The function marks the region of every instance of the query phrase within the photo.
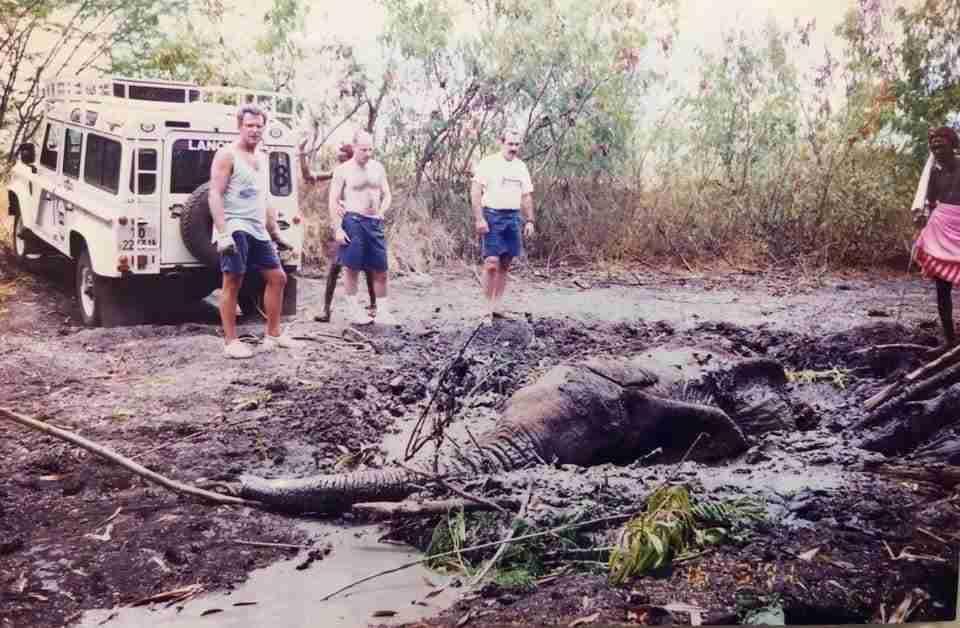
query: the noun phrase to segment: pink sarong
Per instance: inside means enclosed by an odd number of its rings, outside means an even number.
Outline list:
[[[923,276],[929,278],[939,278],[951,283],[960,283],[960,205],[953,205],[940,202],[936,207],[916,241],[917,261],[921,268]]]

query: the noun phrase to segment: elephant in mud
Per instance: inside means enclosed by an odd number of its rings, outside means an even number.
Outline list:
[[[659,374],[645,367],[642,359],[601,359],[554,367],[534,383],[516,391],[507,402],[504,412],[493,428],[477,439],[476,446],[443,462],[437,472],[441,477],[474,476],[512,470],[539,464],[571,464],[584,466],[606,462],[628,462],[659,447],[668,452],[683,454],[702,433],[706,434],[689,453],[689,460],[710,461],[734,456],[747,450],[747,440],[737,420],[744,419],[744,425],[757,425],[748,415],[770,411],[770,404],[758,403],[728,405],[734,417],[718,407],[709,387],[688,381],[669,381],[669,369],[661,369]],[[334,512],[348,509],[351,504],[368,501],[398,501],[418,491],[423,480],[414,470],[395,467],[370,471],[326,474],[294,479],[267,479],[245,475],[229,486],[232,493],[277,509],[302,512]],[[782,365],[771,360],[751,359],[734,366],[735,376],[727,379],[743,389],[773,391],[786,381]]]

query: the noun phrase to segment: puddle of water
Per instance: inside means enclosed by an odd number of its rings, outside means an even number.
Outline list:
[[[358,628],[381,624],[398,624],[436,615],[454,602],[462,589],[447,588],[430,598],[425,596],[447,585],[452,578],[435,573],[420,565],[380,577],[357,586],[326,601],[320,599],[341,587],[367,576],[419,560],[423,556],[410,547],[379,543],[376,526],[344,528],[324,523],[309,522],[301,524],[313,538],[319,539],[318,548],[329,542],[334,549],[328,556],[300,572],[296,568],[307,556],[303,550],[294,559],[282,561],[251,573],[249,579],[230,593],[217,593],[198,597],[171,608],[159,604],[152,608],[95,609],[85,613],[79,626],[96,628],[114,612],[118,615],[104,624],[110,628],[139,628],[143,626],[183,628],[203,627],[225,628],[274,625],[295,628],[303,627]],[[397,611],[393,617],[373,617],[375,611]],[[201,616],[210,609],[222,609],[219,613]],[[257,602],[250,606],[233,606],[242,602]]]

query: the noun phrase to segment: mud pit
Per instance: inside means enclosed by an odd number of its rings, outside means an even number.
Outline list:
[[[737,623],[746,598],[780,600],[787,623],[862,623],[892,612],[915,587],[926,593],[910,620],[948,620],[955,616],[960,509],[950,490],[936,485],[887,479],[853,470],[860,463],[883,456],[858,448],[860,406],[892,367],[909,368],[920,362],[910,354],[895,365],[871,363],[853,350],[884,343],[936,344],[938,333],[930,287],[915,278],[831,277],[808,283],[795,276],[729,274],[697,277],[652,273],[557,273],[551,281],[528,269],[513,287],[515,319],[481,330],[464,355],[451,387],[457,402],[454,435],[487,427],[507,395],[555,364],[599,355],[656,353],[672,368],[693,370],[723,356],[774,356],[795,372],[845,369],[844,387],[807,377],[791,384],[792,394],[813,409],[795,428],[753,436],[747,454],[722,466],[660,464],[656,457],[628,465],[519,471],[466,486],[491,497],[534,495],[529,508],[530,525],[545,527],[579,514],[597,516],[635,510],[653,487],[667,477],[687,483],[694,495],[763,497],[768,521],[740,543],[726,544],[665,571],[615,587],[589,564],[560,559],[534,587],[485,586],[452,603],[465,587],[427,598],[430,587],[386,600],[398,614],[381,622],[444,626],[510,623],[564,625],[587,616],[601,622],[651,623],[662,606],[676,601],[702,608],[706,623]],[[183,482],[243,471],[273,477],[332,471],[352,462],[376,468],[402,451],[408,432],[429,398],[437,377],[476,325],[466,316],[479,289],[467,273],[395,281],[395,300],[409,321],[402,330],[364,329],[378,351],[321,337],[292,353],[265,354],[238,365],[221,359],[215,312],[207,305],[167,314],[155,324],[123,329],[80,329],[60,267],[47,263],[35,274],[18,276],[0,319],[0,403],[81,434]],[[345,548],[314,522],[242,508],[214,508],[183,499],[55,440],[5,422],[0,431],[0,625],[143,625],[152,611],[108,610],[196,584],[212,595],[156,608],[165,625],[250,625],[275,610],[292,625],[313,625],[325,606],[315,600],[340,586],[325,570]],[[272,563],[286,578],[302,578],[302,615],[276,595],[241,585],[251,573]],[[358,534],[404,540],[425,547],[437,518],[364,527]],[[296,334],[339,333],[343,325],[308,322],[323,289],[318,279],[301,283],[303,311],[290,326]],[[239,544],[238,540],[311,546],[310,552]],[[359,615],[326,617],[323,625],[365,625]],[[351,526],[358,522],[348,514],[322,525]],[[240,331],[261,334],[261,324],[252,320]],[[690,622],[689,613],[676,611],[672,621]],[[600,540],[617,526],[591,531]],[[430,575],[438,590],[450,578]],[[423,576],[410,570],[404,585]],[[257,600],[257,607],[232,605]],[[818,547],[812,560],[800,557]]]

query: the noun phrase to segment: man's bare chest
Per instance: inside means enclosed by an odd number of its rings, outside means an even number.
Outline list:
[[[359,169],[348,172],[345,177],[345,185],[348,189],[357,191],[378,190],[383,186],[383,175],[377,170],[372,169],[360,170]]]

